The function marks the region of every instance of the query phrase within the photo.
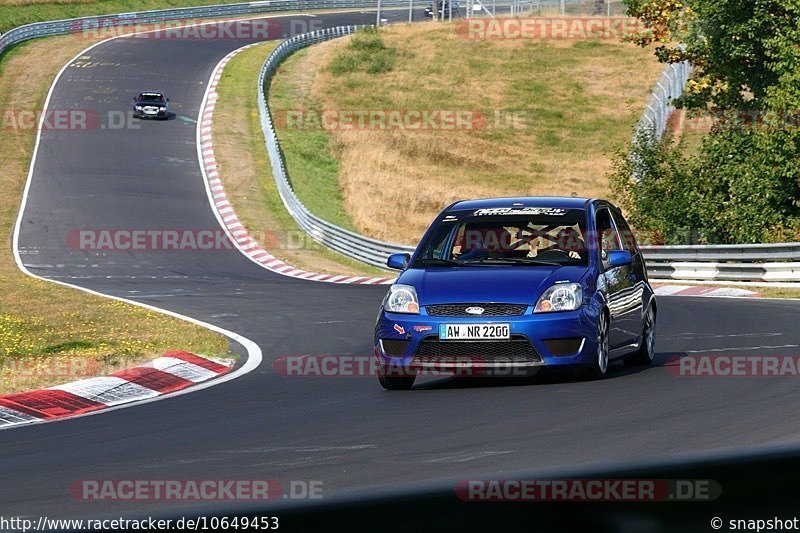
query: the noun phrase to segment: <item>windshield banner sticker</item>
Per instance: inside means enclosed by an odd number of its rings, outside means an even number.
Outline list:
[[[566,209],[560,208],[538,207],[522,207],[518,208],[510,207],[505,207],[503,208],[491,208],[479,209],[474,212],[473,216],[509,215],[541,215],[560,216],[566,214]]]

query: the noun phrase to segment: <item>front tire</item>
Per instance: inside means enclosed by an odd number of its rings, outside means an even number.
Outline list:
[[[656,321],[656,312],[654,307],[651,303],[645,315],[641,343],[636,352],[624,358],[624,362],[628,367],[643,366],[648,366],[653,362],[654,356],[655,331]]]

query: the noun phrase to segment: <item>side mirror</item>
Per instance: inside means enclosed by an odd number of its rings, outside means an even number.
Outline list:
[[[168,102],[171,100],[168,98],[166,98],[166,101]]]
[[[630,252],[622,250],[613,250],[608,252],[608,262],[610,267],[617,267],[621,266],[630,265],[632,261],[632,257]]]
[[[389,256],[386,263],[388,267],[393,269],[400,270],[405,269],[410,259],[410,254],[406,253],[397,253]]]

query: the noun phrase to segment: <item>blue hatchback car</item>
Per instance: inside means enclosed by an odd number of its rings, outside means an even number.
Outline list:
[[[573,367],[587,378],[603,378],[610,360],[622,357],[628,365],[648,365],[653,361],[657,305],[639,247],[619,208],[601,199],[543,197],[528,197],[457,201],[439,214],[422,238],[413,255],[396,253],[388,258],[387,266],[403,271],[383,299],[374,335],[380,382],[385,389],[410,389],[419,371],[494,373],[511,369],[528,373],[542,367]]]

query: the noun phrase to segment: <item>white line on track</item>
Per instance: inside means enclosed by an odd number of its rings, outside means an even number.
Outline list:
[[[239,334],[197,319],[171,311],[125,298],[104,293],[66,282],[37,275],[30,271],[22,261],[19,245],[22,220],[27,204],[41,140],[42,125],[46,115],[43,111],[38,124],[34,149],[13,234],[13,243],[12,247],[15,261],[19,269],[25,274],[36,279],[79,290],[89,294],[123,302],[186,321],[224,335],[242,345],[247,350],[247,359],[243,365],[234,371],[212,380],[169,394],[66,418],[32,422],[21,426],[9,426],[0,430],[13,429],[39,423],[51,423],[107,413],[116,410],[167,399],[198,391],[230,381],[248,373],[257,368],[262,363],[262,351],[255,342]],[[69,66],[96,47],[116,39],[129,38],[131,35],[120,35],[93,44],[80,52],[63,66],[54,79],[47,94],[43,109],[46,111],[58,82]],[[209,79],[203,101],[205,105],[213,77],[218,70],[219,64]],[[206,21],[188,26],[218,24],[225,21]],[[297,16],[289,14],[256,17],[260,19],[293,16]],[[137,33],[152,33],[157,30],[151,30]],[[202,157],[198,162],[202,169]]]

